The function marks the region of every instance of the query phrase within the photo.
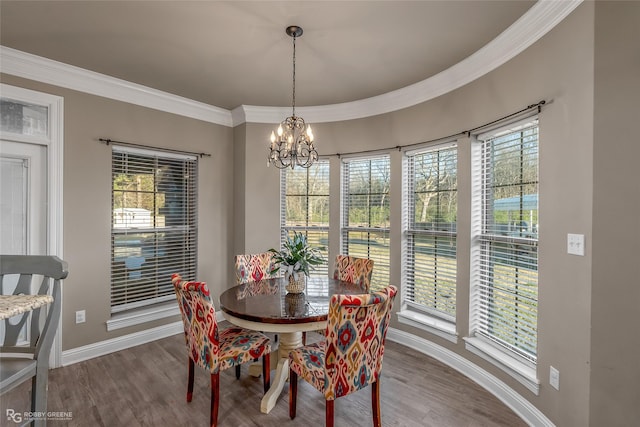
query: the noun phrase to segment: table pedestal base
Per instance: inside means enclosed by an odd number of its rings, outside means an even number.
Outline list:
[[[259,378],[262,374],[262,364],[261,362],[259,363],[253,363],[249,365],[249,367],[248,371],[249,375],[255,378]]]
[[[268,413],[272,410],[276,403],[288,378],[289,370],[289,360],[288,358],[289,352],[302,346],[302,332],[289,332],[285,333],[280,333],[279,354],[279,359],[275,375],[272,376],[270,389],[264,396],[261,402],[261,413]]]

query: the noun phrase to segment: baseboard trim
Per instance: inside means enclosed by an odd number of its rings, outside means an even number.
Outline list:
[[[136,346],[174,335],[184,332],[182,321],[179,321],[150,329],[95,343],[63,351],[62,356],[62,366],[66,366]]]
[[[463,357],[439,345],[420,337],[391,327],[387,333],[387,339],[415,350],[434,358],[456,370],[477,383],[491,393],[506,405],[531,426],[554,427],[554,425],[546,416],[527,400],[500,380]]]
[[[184,332],[182,320],[164,325],[115,338],[67,350],[62,352],[62,366],[66,366],[70,365],[97,357],[126,349]],[[221,322],[225,320],[222,312],[218,311],[216,315],[217,322]]]

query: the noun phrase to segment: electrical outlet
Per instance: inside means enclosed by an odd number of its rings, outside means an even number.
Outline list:
[[[86,321],[86,314],[85,310],[78,310],[80,311],[76,311],[75,316],[76,314],[75,322],[76,324],[83,323]]]
[[[567,234],[567,253],[580,256],[585,256],[585,240],[583,234]]]
[[[559,390],[559,371],[555,368],[552,366],[550,366],[550,375],[549,379],[550,385],[556,389],[557,390]]]

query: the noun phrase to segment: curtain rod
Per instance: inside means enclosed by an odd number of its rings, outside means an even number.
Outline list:
[[[387,150],[396,149],[399,151],[404,148],[408,148],[436,142],[443,142],[458,136],[465,135],[470,136],[472,132],[474,132],[500,122],[536,108],[538,109],[538,113],[540,113],[542,106],[546,104],[546,100],[542,100],[535,104],[532,104],[520,110],[474,128],[456,133],[448,136],[405,145],[399,145],[392,147],[345,153],[338,153],[326,155],[324,156],[336,156],[339,158],[343,155],[370,153],[383,151]]]
[[[444,141],[458,136],[465,135],[470,136],[471,133],[500,122],[536,108],[541,111],[542,106],[546,104],[546,100],[542,100],[535,104],[532,104],[520,110],[479,126],[447,136],[420,142],[392,147],[345,153],[339,153],[322,155],[322,157],[336,156],[339,158],[343,155],[373,153],[392,149],[396,149],[399,151],[404,148],[408,148],[430,143]],[[201,157],[212,157],[209,153],[201,153],[170,149],[150,146],[113,140],[106,138],[99,138],[99,141],[108,145],[112,143],[139,148],[153,149],[166,152],[195,155]]]
[[[211,157],[211,154],[207,153],[199,152],[201,153],[195,152],[185,151],[145,145],[114,140],[106,138],[99,138],[98,141],[107,144],[105,145],[115,144],[137,148],[150,149],[166,152],[178,154],[185,154],[199,156],[200,158],[205,157]]]
[[[530,110],[536,108],[538,109],[538,113],[540,113],[542,106],[546,104],[546,100],[542,100],[536,104],[532,104],[518,111],[480,126],[471,129],[465,132],[469,137],[472,132],[482,129],[505,120],[513,117]]]

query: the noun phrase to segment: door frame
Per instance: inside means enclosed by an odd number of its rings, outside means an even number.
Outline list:
[[[2,98],[6,98],[25,103],[46,106],[48,110],[48,132],[46,136],[36,136],[7,132],[0,130],[0,138],[4,140],[41,145],[46,146],[47,182],[47,254],[57,256],[64,260],[63,247],[63,150],[64,140],[63,125],[64,101],[63,97],[0,83],[0,94]],[[50,360],[50,367],[60,367],[62,360],[62,317],[53,343]],[[64,291],[62,297],[64,303]]]

